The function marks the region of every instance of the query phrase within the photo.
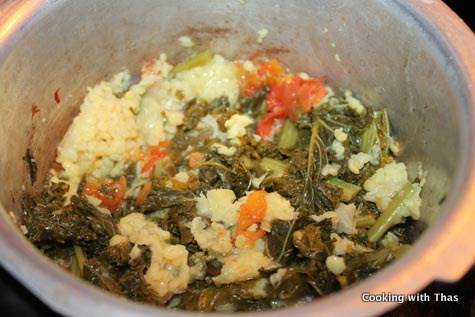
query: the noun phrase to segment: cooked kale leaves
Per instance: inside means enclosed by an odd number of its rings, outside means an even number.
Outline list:
[[[337,160],[331,148],[335,129],[341,128],[348,136],[348,142],[344,142],[344,155],[338,177],[343,181],[361,186],[375,171],[377,166],[368,164],[356,175],[348,170],[349,153],[380,146],[382,162],[388,160],[389,129],[386,112],[375,113],[369,107],[361,114],[355,114],[341,98],[332,97],[325,105],[315,108],[312,114],[303,115],[294,123],[299,137],[291,146],[283,148],[276,142],[257,142],[252,134],[254,127],[248,127],[247,134],[240,138],[240,145],[232,155],[220,154],[212,145],[218,141],[211,130],[198,130],[201,118],[214,113],[226,113],[227,118],[238,110],[232,109],[227,98],[220,98],[207,105],[192,99],[186,106],[184,120],[171,142],[172,159],[157,162],[152,173],[151,189],[146,198],[138,204],[130,199],[112,215],[101,210],[80,193],[66,197],[68,184],[47,182],[41,189],[25,195],[23,202],[24,217],[29,239],[55,261],[95,285],[111,292],[134,300],[201,312],[234,310],[239,311],[253,311],[275,308],[325,295],[366,277],[401,255],[407,246],[381,246],[369,242],[364,234],[351,236],[351,240],[361,247],[376,251],[345,254],[347,269],[339,277],[329,271],[325,261],[333,252],[335,240],[331,219],[317,222],[313,220],[327,211],[334,211],[340,204],[343,189],[330,183],[321,173],[324,166]],[[191,233],[188,223],[197,216],[196,197],[201,193],[213,189],[232,189],[237,198],[245,196],[248,191],[257,188],[253,181],[260,179],[257,187],[270,192],[277,192],[289,201],[299,215],[292,221],[274,220],[271,231],[265,236],[265,254],[280,265],[273,269],[261,272],[261,278],[222,286],[213,285],[212,277],[219,275],[223,264],[212,253],[201,250]],[[184,245],[189,253],[189,265],[203,267],[204,277],[191,283],[185,292],[164,303],[145,282],[144,277],[150,265],[151,251],[142,245],[142,256],[132,259],[129,255],[133,245],[129,242],[112,246],[108,243],[115,232],[119,219],[132,212],[141,212],[171,234],[171,243]],[[239,100],[240,111],[258,117],[265,113],[263,100],[270,89],[266,85],[252,97]],[[197,175],[191,175],[186,183],[174,186],[173,176],[188,165],[187,155],[193,152],[201,153],[203,160],[197,168]],[[359,192],[351,201],[356,204],[361,215],[378,216],[380,212],[373,203],[367,202]],[[129,186],[135,178],[135,165],[130,165],[126,175]],[[393,229],[403,240],[404,225]],[[223,117],[216,122],[224,132]]]

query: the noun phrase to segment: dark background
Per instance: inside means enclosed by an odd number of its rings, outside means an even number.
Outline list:
[[[451,284],[446,283],[434,282],[421,292],[429,295],[433,299],[429,302],[408,302],[385,314],[381,317],[403,317],[407,316],[418,317],[428,316],[437,317],[455,316],[460,317],[475,317],[475,268],[472,268],[459,282]],[[13,279],[10,275],[0,268],[0,313],[1,317],[18,316],[43,317],[49,316],[54,317],[61,317],[49,309],[32,295],[32,294]],[[444,2],[452,8],[467,24],[473,30],[475,30],[475,11],[469,8],[469,4],[475,4],[473,0],[448,0]],[[458,295],[459,301],[454,303],[448,302],[436,302],[434,293],[443,293],[447,295]]]
[[[475,3],[473,0],[446,0],[442,2],[444,2],[456,12],[465,22],[472,30],[473,31],[475,31],[475,11],[473,7]]]

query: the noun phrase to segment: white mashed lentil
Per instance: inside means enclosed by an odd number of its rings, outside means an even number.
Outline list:
[[[174,245],[170,244],[170,233],[159,228],[157,224],[149,220],[146,220],[143,214],[139,213],[133,213],[120,219],[118,226],[121,235],[126,237],[135,245],[130,254],[132,258],[140,255],[140,251],[139,246],[148,246],[152,253],[151,263],[145,275],[145,280],[160,297],[164,302],[175,294],[181,293],[185,291],[191,278],[190,268],[188,265],[188,252],[183,245]],[[122,238],[116,238],[112,237],[111,243],[116,242],[112,240],[122,240]]]
[[[76,187],[85,173],[98,179],[118,176],[124,173],[127,161],[136,161],[140,147],[157,145],[161,141],[172,139],[178,126],[183,123],[183,107],[194,97],[208,102],[225,95],[232,104],[236,102],[239,94],[239,85],[232,63],[217,55],[206,65],[181,72],[174,78],[167,77],[174,66],[167,63],[165,54],[161,54],[160,58],[146,64],[142,70],[142,80],[128,89],[130,82],[130,75],[128,71],[120,72],[109,81],[104,81],[90,89],[80,109],[80,113],[73,122],[58,148],[57,162],[62,165],[71,184]]]
[[[80,109],[80,114],[76,117],[59,146],[57,160],[63,167],[72,184],[78,184],[83,174],[88,173],[99,179],[108,176],[117,176],[123,173],[125,162],[133,158],[137,153],[142,142],[142,139],[136,124],[134,112],[139,108],[139,98],[126,99],[116,97],[113,91],[118,91],[119,87],[111,84],[115,81],[102,82],[89,91]]]

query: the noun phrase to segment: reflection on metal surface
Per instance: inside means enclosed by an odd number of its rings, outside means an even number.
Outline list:
[[[18,28],[22,23],[26,22],[27,18],[38,8],[42,1],[38,0],[33,0],[31,1],[25,1],[18,5],[16,1],[11,1],[10,6],[11,10],[9,10],[8,5],[4,5],[7,7],[1,10],[7,13],[5,15],[2,19],[1,17],[0,20],[4,20],[0,29],[0,44],[4,42],[14,30]]]

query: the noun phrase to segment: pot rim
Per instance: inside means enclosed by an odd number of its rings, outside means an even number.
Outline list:
[[[410,294],[418,291],[433,280],[455,281],[460,278],[475,261],[475,244],[463,242],[475,241],[475,231],[471,228],[475,217],[475,70],[475,34],[440,0],[398,0],[384,4],[418,25],[429,39],[433,41],[445,56],[451,56],[456,66],[457,76],[465,85],[463,98],[465,105],[463,111],[465,125],[459,127],[463,148],[454,187],[443,207],[440,215],[413,245],[406,255],[373,276],[344,290],[315,300],[304,305],[289,307],[273,311],[258,312],[259,316],[287,316],[293,314],[300,316],[312,316],[317,311],[324,311],[326,316],[356,316],[364,312],[373,316],[395,306],[396,302],[365,303],[360,299],[363,293],[379,294],[383,292],[395,294]],[[0,261],[6,270],[25,285],[38,297],[56,311],[67,315],[88,316],[112,315],[119,316],[153,316],[159,311],[166,316],[197,316],[194,312],[175,311],[121,299],[74,277],[56,266],[29,242],[8,219],[6,210],[0,205]],[[8,50],[21,36],[28,25],[32,24],[50,9],[62,1],[20,0],[1,4],[3,15],[0,19],[0,59],[4,58]],[[232,316],[228,314],[216,313],[215,316]],[[254,313],[239,313],[248,316]]]

